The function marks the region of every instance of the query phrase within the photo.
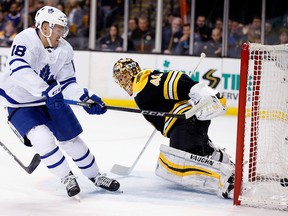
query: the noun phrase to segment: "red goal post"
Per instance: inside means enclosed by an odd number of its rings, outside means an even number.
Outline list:
[[[288,44],[278,45],[264,45],[252,43],[244,43],[242,46],[240,76],[240,82],[238,114],[235,179],[234,200],[234,205],[243,205],[275,209],[288,210]]]

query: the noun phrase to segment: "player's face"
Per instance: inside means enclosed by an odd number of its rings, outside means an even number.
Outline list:
[[[65,28],[63,26],[55,25],[52,30],[52,33],[50,39],[52,45],[54,49],[55,48],[59,45],[59,41],[61,37],[63,37],[65,30]]]
[[[132,82],[130,74],[126,73],[122,73],[118,72],[120,73],[114,73],[114,78],[117,83],[131,96],[133,94],[132,89]]]

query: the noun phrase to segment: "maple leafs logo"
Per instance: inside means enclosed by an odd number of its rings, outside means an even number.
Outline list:
[[[40,72],[39,76],[46,82],[49,80],[54,78],[53,74],[52,76],[50,70],[50,66],[48,64],[44,66],[40,71]]]

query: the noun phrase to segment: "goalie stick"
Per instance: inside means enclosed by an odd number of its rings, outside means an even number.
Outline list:
[[[132,171],[147,147],[157,130],[155,129],[142,149],[140,153],[132,165],[132,166],[129,167],[117,164],[114,164],[110,171],[112,173],[119,175],[125,176],[129,175]],[[189,112],[190,117],[191,117],[201,109],[205,106],[207,106],[207,104],[203,103],[202,105],[201,101],[193,107],[188,111],[185,113]],[[203,99],[209,101],[209,103],[213,103],[213,99],[212,97],[208,97],[208,100],[207,98]]]
[[[37,167],[40,163],[41,161],[40,156],[39,154],[35,154],[32,160],[28,166],[26,167],[12,152],[0,141],[1,148],[2,146],[3,148],[17,163],[29,174],[31,174]]]
[[[182,119],[187,119],[191,118],[194,114],[204,107],[209,105],[213,103],[213,97],[207,97],[202,100],[198,101],[200,102],[191,108],[191,109],[184,113],[180,114],[176,114],[165,112],[158,111],[144,110],[129,108],[125,107],[107,106],[105,107],[108,109],[119,111],[131,112],[136,113],[140,113],[144,115],[158,116],[161,117],[172,117]],[[91,105],[90,103],[74,101],[72,100],[64,99],[64,103],[67,104],[72,105],[76,105],[84,107],[88,107]]]
[[[190,118],[203,108],[203,107],[208,106],[214,102],[214,98],[211,96],[212,97],[207,97],[202,100],[197,104],[192,107],[191,109],[186,112],[182,114],[173,114],[160,112],[154,111],[140,110],[127,108],[106,106],[108,110],[109,109],[112,109],[120,111],[133,112],[140,113],[144,115],[165,116],[180,118],[186,119]],[[150,136],[148,140],[142,149],[140,153],[134,162],[131,167],[128,167],[117,164],[114,164],[110,172],[115,173],[113,174],[121,175],[125,176],[130,174],[141,157],[152,138],[156,132],[156,130],[154,130],[152,134]],[[92,104],[87,103],[79,102],[71,100],[66,100],[65,98],[64,103],[69,104],[76,105],[84,107],[86,106],[90,106]]]
[[[136,165],[142,155],[150,142],[157,131],[155,128],[154,131],[152,133],[144,146],[141,151],[132,165],[132,166],[129,167],[118,164],[114,164],[110,171],[112,173],[119,175],[125,176],[130,174]]]
[[[196,70],[202,61],[206,56],[206,55],[203,51],[200,56],[200,58],[197,65],[196,66],[192,72],[192,73],[189,74],[190,76],[194,74]]]

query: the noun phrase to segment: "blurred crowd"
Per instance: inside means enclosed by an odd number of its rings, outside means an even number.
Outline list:
[[[193,55],[198,55],[202,52],[205,52],[207,56],[216,57],[222,57],[223,20],[219,17],[212,21],[207,19],[206,15],[196,15],[194,27],[194,33],[191,34],[191,26],[187,20],[183,20],[183,16],[176,11],[163,16],[161,47],[161,53],[168,54],[183,55],[187,55],[191,52],[190,43],[190,34],[193,35]],[[88,49],[90,14],[91,0],[29,0],[28,15],[28,26],[33,28],[34,22],[34,17],[37,10],[45,5],[55,6],[67,14],[70,27],[70,32],[67,39],[75,49]],[[99,0],[97,3],[97,22],[96,50],[109,51],[123,51],[124,30],[123,26],[124,14],[124,0]],[[127,48],[127,52],[155,52],[155,15],[150,15],[153,13],[139,13],[135,16],[130,16],[128,21]],[[16,34],[23,30],[25,17],[24,0],[0,0],[0,46],[10,46]],[[235,20],[229,20],[227,38],[227,57],[239,57],[242,43],[246,41],[258,43],[261,43],[261,18],[255,15],[249,24],[242,24]],[[264,44],[272,45],[288,43],[288,26],[284,23],[275,29],[270,22],[265,22]],[[131,5],[135,4],[136,0],[130,1]]]

